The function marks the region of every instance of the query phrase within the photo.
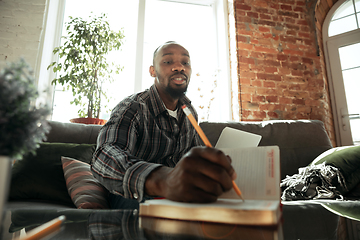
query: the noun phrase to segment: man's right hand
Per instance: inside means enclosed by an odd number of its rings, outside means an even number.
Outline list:
[[[153,171],[148,177],[145,184],[145,190],[148,195],[153,196],[161,196],[171,200],[183,202],[213,202],[217,200],[218,196],[232,188],[232,180],[236,179],[236,174],[231,165],[231,159],[221,151],[215,148],[201,147],[194,147],[178,162],[175,168],[161,167]]]

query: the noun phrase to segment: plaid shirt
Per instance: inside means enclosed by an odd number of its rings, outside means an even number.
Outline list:
[[[163,166],[174,167],[184,154],[189,151],[192,147],[200,145],[200,140],[198,135],[184,113],[181,109],[182,104],[186,104],[197,120],[197,115],[188,98],[185,97],[179,100],[178,111],[177,116],[178,120],[170,116],[156,89],[155,84],[151,88],[143,92],[130,96],[119,103],[113,110],[109,120],[100,130],[97,141],[97,147],[92,160],[92,171],[94,176],[113,194],[119,194],[127,198],[133,198],[142,201],[145,196],[144,190],[145,180],[149,173],[159,166]]]

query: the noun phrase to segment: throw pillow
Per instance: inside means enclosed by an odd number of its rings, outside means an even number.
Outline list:
[[[341,187],[337,182],[333,183],[341,194],[345,194],[355,188],[360,182],[360,146],[347,146],[343,147],[338,147],[330,149],[318,156],[309,166],[325,163],[325,165],[330,165],[335,167],[339,169],[345,179],[346,188]]]
[[[90,163],[95,148],[95,144],[84,144],[62,143],[41,143],[39,148],[36,151],[36,155],[31,154],[24,156],[23,160],[18,161],[13,165],[9,197],[10,200],[22,200],[27,199],[42,200],[55,202],[72,206],[74,205],[68,193],[64,177],[61,160],[61,156],[72,157],[84,162]]]
[[[61,157],[64,174],[68,191],[71,198],[77,208],[86,209],[108,209],[109,207],[107,200],[108,191],[93,177],[90,169],[90,165],[86,163],[71,158],[65,157]]]

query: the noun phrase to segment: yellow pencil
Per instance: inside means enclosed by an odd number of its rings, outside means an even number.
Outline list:
[[[17,239],[20,240],[34,240],[41,239],[50,235],[51,234],[55,233],[58,229],[59,230],[63,222],[65,221],[66,217],[63,215],[62,215],[40,226],[33,229],[26,234],[27,235],[19,238]]]
[[[211,143],[210,142],[193,116],[191,112],[187,107],[186,105],[183,105],[182,108],[184,112],[190,121],[197,132],[204,143],[207,147],[212,147]],[[234,180],[232,182],[233,188],[239,197],[244,201],[244,199],[240,190],[236,184]]]

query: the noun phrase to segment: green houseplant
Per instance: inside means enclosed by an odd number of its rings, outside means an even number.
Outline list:
[[[8,189],[10,181],[11,171],[11,162],[15,159],[21,159],[23,155],[29,153],[34,153],[40,142],[44,140],[49,128],[46,122],[46,117],[50,112],[49,107],[35,107],[35,101],[38,96],[38,93],[34,84],[34,79],[31,71],[25,60],[21,60],[6,67],[0,73],[0,227],[2,220],[2,209],[8,195]]]
[[[62,37],[65,40],[61,47],[56,47],[53,51],[54,54],[59,54],[59,58],[64,62],[53,62],[47,67],[53,69],[54,73],[58,72],[58,76],[52,81],[52,84],[60,84],[66,87],[72,91],[74,98],[70,103],[80,107],[78,111],[79,118],[99,118],[100,114],[102,101],[108,101],[108,97],[102,88],[104,82],[113,82],[112,73],[114,72],[118,74],[122,69],[120,66],[113,63],[109,64],[106,58],[107,54],[111,51],[120,49],[124,36],[121,30],[116,32],[110,29],[106,14],[102,14],[100,17],[91,16],[89,21],[86,21],[81,18],[76,18],[70,17],[70,21],[66,23],[66,27],[67,35]]]

